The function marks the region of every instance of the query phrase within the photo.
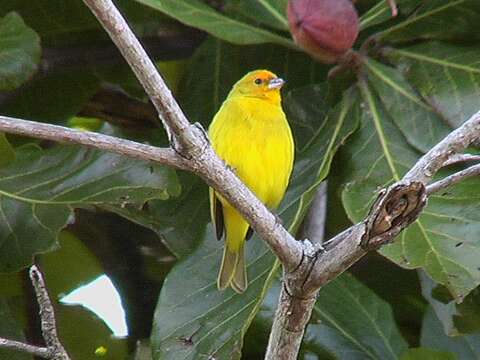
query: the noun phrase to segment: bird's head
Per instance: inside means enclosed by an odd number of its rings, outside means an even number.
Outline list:
[[[273,73],[267,70],[256,70],[248,73],[235,84],[230,95],[239,95],[262,98],[274,102],[280,102],[280,90],[286,81],[278,77]]]

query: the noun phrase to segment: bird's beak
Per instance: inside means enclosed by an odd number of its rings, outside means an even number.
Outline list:
[[[283,79],[279,78],[273,78],[275,79],[271,79],[268,84],[268,89],[278,89],[282,88],[282,87],[285,83],[285,81]]]

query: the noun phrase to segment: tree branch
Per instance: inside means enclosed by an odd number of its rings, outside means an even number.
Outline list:
[[[461,181],[467,178],[475,176],[480,176],[480,164],[478,164],[453,174],[443,179],[429,185],[426,190],[429,195],[444,189]]]
[[[39,312],[41,321],[42,335],[47,347],[40,347],[31,345],[16,341],[4,339],[0,338],[0,347],[18,351],[24,352],[47,359],[54,360],[71,360],[60,341],[57,333],[54,309],[47,291],[43,277],[36,265],[32,265],[29,272],[30,278],[35,291],[36,296],[40,311]]]
[[[21,119],[8,117],[0,115],[0,131],[20,135],[66,143],[83,145],[89,147],[117,153],[128,157],[151,161],[171,166],[180,169],[187,169],[186,161],[173,150],[155,147],[115,137],[92,132],[78,130],[55,125],[35,122]]]
[[[480,111],[472,116],[468,121],[445,137],[441,142],[434,147],[418,161],[416,165],[404,176],[403,180],[407,181],[412,180],[423,182],[425,184],[429,182],[438,170],[447,164],[449,159],[453,156],[460,153],[476,140],[480,137]]]
[[[480,162],[480,155],[466,154],[455,154],[449,158],[444,164],[444,166],[460,163],[465,162]]]
[[[26,353],[48,359],[49,357],[49,352],[48,348],[44,347],[40,347],[23,343],[18,341],[11,340],[0,338],[0,348],[3,348],[21,352],[26,352]]]

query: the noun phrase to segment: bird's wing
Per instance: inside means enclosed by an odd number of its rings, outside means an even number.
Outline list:
[[[223,210],[222,205],[215,192],[213,188],[209,188],[210,204],[211,217],[213,225],[215,229],[216,235],[218,240],[221,240],[224,231],[224,227]]]

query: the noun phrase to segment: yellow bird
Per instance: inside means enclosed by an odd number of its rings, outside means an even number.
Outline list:
[[[285,82],[268,70],[257,70],[248,73],[235,84],[213,120],[209,128],[209,137],[215,151],[260,200],[271,209],[278,207],[285,193],[293,167],[294,151],[294,143],[290,128],[281,106],[281,97],[280,90]],[[253,234],[248,224],[238,212],[220,195],[210,188],[210,204],[212,221],[216,230],[217,238],[221,239],[225,231],[225,242],[222,262],[217,281],[218,288],[222,290],[229,286],[239,293],[244,292],[248,285],[244,252],[244,242]]]

